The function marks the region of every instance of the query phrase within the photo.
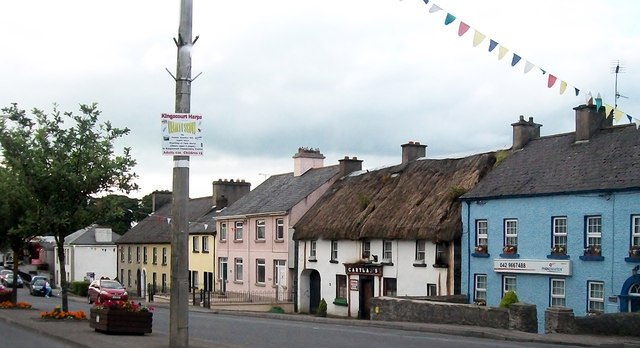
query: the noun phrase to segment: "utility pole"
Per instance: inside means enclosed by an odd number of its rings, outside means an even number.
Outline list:
[[[177,155],[172,157],[174,162],[173,173],[172,216],[170,227],[171,237],[171,270],[170,307],[170,348],[189,347],[188,316],[188,300],[189,296],[188,275],[188,232],[189,227],[188,214],[189,192],[189,156]],[[173,38],[177,48],[177,57],[175,113],[190,113],[191,79],[191,49],[193,44],[192,39],[192,17],[193,7],[192,0],[181,0],[180,18],[178,39]]]

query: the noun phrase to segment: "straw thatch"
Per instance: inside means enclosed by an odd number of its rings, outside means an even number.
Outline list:
[[[349,176],[337,181],[295,226],[294,240],[327,239],[357,240],[362,239],[392,239],[409,240],[422,239],[436,242],[453,240],[461,235],[461,204],[458,197],[475,186],[478,182],[492,167],[495,162],[495,153],[486,153],[459,159],[425,159],[356,175]]]

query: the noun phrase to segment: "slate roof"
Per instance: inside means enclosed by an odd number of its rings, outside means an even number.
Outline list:
[[[103,227],[93,224],[86,228],[77,231],[65,237],[64,245],[100,245],[113,244],[121,238],[122,236],[112,231],[112,242],[97,242],[95,237],[96,229]]]
[[[523,149],[513,152],[495,169],[488,174],[473,190],[462,196],[462,199],[472,200],[523,196],[630,190],[640,190],[640,133],[633,124],[600,129],[586,142],[575,142],[575,132],[543,137],[530,141]]]
[[[167,219],[171,217],[172,202],[164,205],[153,213],[141,221],[133,227],[119,239],[117,244],[171,244],[170,225]],[[190,223],[195,222],[204,215],[210,212],[213,207],[213,197],[203,197],[189,200],[188,207],[188,219]]]
[[[461,213],[461,204],[457,199],[459,195],[473,187],[493,166],[495,159],[494,153],[486,153],[458,159],[424,159],[371,171],[346,176],[336,181],[295,225],[294,240],[324,239],[357,240],[368,238],[410,240],[423,239],[436,242],[453,240],[461,235],[462,230]]]
[[[223,217],[278,212],[287,212],[306,197],[315,191],[322,185],[329,181],[339,173],[339,165],[334,165],[320,168],[314,168],[309,170],[302,175],[295,177],[293,172],[289,173],[271,176],[260,185],[237,201],[221,211],[218,217]]]

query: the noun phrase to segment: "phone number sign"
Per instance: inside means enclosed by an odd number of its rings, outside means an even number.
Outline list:
[[[514,259],[494,259],[494,272],[519,273],[555,275],[560,275],[571,276],[571,260],[536,260]]]

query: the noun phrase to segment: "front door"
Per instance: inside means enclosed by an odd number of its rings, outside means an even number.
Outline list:
[[[629,312],[640,312],[640,284],[636,283],[630,287],[628,300],[629,301],[628,306]]]
[[[370,319],[370,314],[371,298],[373,297],[374,289],[374,284],[373,277],[367,276],[360,276],[359,285],[359,311],[358,318],[363,319]]]
[[[309,303],[310,304],[309,313],[316,313],[318,307],[320,302],[321,290],[321,280],[319,272],[317,270],[313,270],[309,275],[310,283],[310,287],[309,285],[310,293],[309,291],[310,296]]]
[[[140,297],[141,295],[141,285],[142,281],[141,272],[139,268],[137,271],[137,296]]]

